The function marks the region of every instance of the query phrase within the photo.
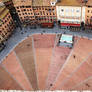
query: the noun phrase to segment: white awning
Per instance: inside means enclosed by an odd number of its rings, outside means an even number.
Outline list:
[[[60,42],[62,42],[73,43],[73,36],[71,35],[62,34],[61,39],[60,37]]]

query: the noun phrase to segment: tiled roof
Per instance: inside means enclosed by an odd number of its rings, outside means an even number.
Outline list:
[[[50,6],[50,4],[51,0],[33,0],[32,5],[35,6]]]
[[[0,14],[0,19],[3,19],[9,11],[8,9],[5,9],[5,6],[2,6],[0,7],[0,12],[1,14]],[[2,13],[1,12],[2,12]]]
[[[92,0],[88,0],[87,4],[85,5],[92,6]]]
[[[13,0],[14,5],[32,5],[32,0],[23,0],[25,1],[21,0]]]
[[[77,0],[61,0],[61,1],[56,4],[56,5],[61,6],[59,5],[68,6],[81,6],[83,4]]]
[[[7,2],[12,0],[3,0],[3,2]]]
[[[6,7],[0,7],[0,14],[4,9]]]
[[[49,0],[52,2],[56,2],[56,0]]]
[[[32,5],[35,6],[42,6],[43,4],[43,0],[33,0]]]

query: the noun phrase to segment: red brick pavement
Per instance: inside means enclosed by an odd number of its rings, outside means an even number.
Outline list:
[[[34,44],[35,50],[36,60],[37,70],[38,82],[39,88],[40,90],[44,90],[45,88],[45,86],[47,78],[49,67],[51,60],[52,52],[54,45],[56,35],[35,35],[33,36],[34,40]]]
[[[51,89],[53,90],[58,89],[58,87],[62,84],[60,83],[64,83],[62,81],[66,80],[68,76],[74,72],[77,68],[85,59],[86,57],[87,59],[88,54],[92,52],[92,47],[91,49],[92,43],[92,41],[84,38],[81,38],[75,46],[73,50],[72,54],[69,58],[69,59],[64,66],[60,73],[60,74],[55,83]]]
[[[25,89],[23,90],[32,90],[32,89],[29,84],[29,82],[28,82],[24,73],[20,65],[18,60],[15,55],[14,52],[11,52],[8,56],[2,63],[2,65],[6,68],[9,73],[11,73],[12,76],[17,80],[20,85],[23,85],[21,86]],[[21,76],[21,77],[20,78],[20,76]]]
[[[61,89],[66,90],[70,90],[70,89],[78,84],[83,81],[92,76],[92,55],[86,60],[87,61],[83,63],[80,67],[71,77],[72,78],[68,78],[70,79],[62,86],[61,85]]]

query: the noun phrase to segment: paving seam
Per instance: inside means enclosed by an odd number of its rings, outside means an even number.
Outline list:
[[[58,33],[57,35],[56,33],[55,41],[54,42],[54,46],[52,50],[51,63],[50,61],[48,73],[46,81],[46,85],[48,81],[48,77],[50,73],[50,68],[52,64],[53,58],[53,56],[55,52],[56,44],[58,36],[57,38]],[[47,88],[47,90],[49,89],[51,88]],[[45,86],[45,88],[46,88],[46,87]]]
[[[24,75],[25,75],[28,82],[30,86],[30,89],[31,87],[33,91],[33,89],[31,83],[30,83],[28,78],[26,74],[22,65],[20,62],[20,60],[15,51],[13,51],[19,64],[23,71]]]
[[[41,30],[40,28],[39,30],[36,31],[42,30],[40,31],[42,32],[37,33],[31,32],[30,31],[29,36],[30,36],[34,34],[42,34],[40,33],[47,34],[55,34],[57,33],[53,31],[54,32],[50,32],[49,29],[47,32],[49,33],[43,33],[42,31],[43,30],[47,31],[45,30],[47,29],[43,29]],[[14,45],[10,51],[9,51],[10,53],[12,49],[13,50],[23,39],[24,41],[26,37],[27,39],[27,35],[25,33],[25,36],[20,36],[25,38],[20,39],[22,38],[19,39],[20,41]],[[65,30],[61,29],[63,30],[59,29],[60,32],[57,32],[59,34],[63,34],[62,31],[67,31]],[[81,35],[77,34],[73,33],[75,34],[71,33],[69,33],[75,36],[80,36],[81,38]],[[92,40],[92,38],[87,36],[83,36],[85,39],[86,37],[91,40]],[[3,60],[2,58],[0,61],[2,62]],[[7,52],[6,57],[8,54]],[[70,34],[68,33],[67,33],[65,34]],[[52,30],[54,30],[53,28]],[[21,34],[20,32],[19,34]],[[4,56],[4,58],[5,58],[5,57]]]
[[[66,65],[70,57],[74,51],[74,47],[73,47],[70,53],[62,67],[59,72],[53,84],[56,83],[57,79],[58,79],[60,74],[61,74],[61,72]],[[74,46],[77,44],[80,38],[79,38],[75,44]],[[52,85],[52,87],[50,89],[54,87]]]
[[[87,63],[90,67],[90,64],[87,60]]]
[[[7,69],[2,63],[1,66],[10,76],[22,89],[25,90],[22,85],[18,82],[10,72],[9,73]]]
[[[24,38],[18,40],[20,41],[14,45],[10,51],[9,49],[9,53],[6,54],[4,58],[0,59],[0,63],[8,56],[11,51],[12,53],[12,49],[13,51],[15,47],[22,42],[28,38],[26,35]],[[40,33],[32,33],[28,36],[31,36],[35,34],[42,34]],[[43,33],[46,34],[57,34],[55,33]]]
[[[73,87],[71,90],[76,88],[88,81],[88,80],[92,79],[92,75],[91,77],[89,77],[85,80]]]
[[[18,42],[20,43],[15,44],[11,50],[9,51],[10,52],[6,54],[6,56],[2,59],[0,60],[1,62],[0,63],[3,62],[4,59],[6,59],[6,58],[9,54],[9,53],[10,53],[14,50],[16,46],[26,39],[28,38],[26,37],[25,37]]]
[[[92,55],[92,51],[86,58],[87,59],[84,59],[74,71],[68,76],[67,75],[67,79],[62,82],[64,83],[61,83],[61,84],[58,88],[62,87],[69,79],[70,78],[74,75],[81,66],[82,64],[86,62],[88,58]],[[75,86],[76,86],[76,85],[75,84]]]
[[[36,57],[36,53],[34,45],[34,37],[32,35],[32,46],[34,57],[35,70],[36,74],[37,82],[38,91],[39,90],[38,81],[38,75],[37,70]]]
[[[21,39],[19,43],[18,43],[15,45],[14,46],[12,50],[9,51],[11,52],[20,42],[21,44],[21,41],[25,40],[27,37],[23,37],[25,38]],[[46,34],[51,34],[49,33],[43,33]],[[55,33],[50,33],[53,34],[57,34]],[[30,35],[31,37],[32,33]],[[9,54],[8,52],[7,56]],[[33,33],[34,34],[35,34],[37,33]],[[40,33],[39,33],[38,34],[42,34]],[[60,32],[60,34],[61,34],[61,33]],[[67,32],[67,34],[68,34],[68,33]],[[6,58],[6,57],[5,56],[5,58]]]
[[[6,54],[5,57],[0,60],[0,64],[9,54],[10,52],[11,54],[12,50],[14,50],[15,47],[22,42],[28,38],[27,36],[21,39],[19,39],[19,42],[13,46],[11,50],[10,49],[9,53]],[[28,36],[31,36],[35,34],[42,34],[40,33],[33,33]],[[46,34],[57,34],[55,33],[43,33]]]

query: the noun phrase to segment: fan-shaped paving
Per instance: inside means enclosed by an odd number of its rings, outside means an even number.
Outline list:
[[[59,75],[56,81],[55,82],[55,83],[51,89],[54,90],[59,88],[59,86],[63,84],[63,83],[71,74],[75,73],[76,69],[80,66],[80,64],[84,62],[86,58],[90,55],[91,52],[92,54],[92,47],[91,49],[92,43],[92,41],[84,38],[79,38],[77,42],[74,44],[76,44],[72,50],[72,51],[69,56],[66,62],[63,66],[63,67],[60,71]]]
[[[1,61],[0,68],[0,89],[11,90],[31,90],[29,91],[36,90],[83,90],[92,90],[92,40],[85,38],[78,37],[74,37],[74,43],[73,48],[66,47],[62,46],[58,46],[58,43],[60,35],[56,34],[36,34],[27,38],[16,46],[2,62]]]

